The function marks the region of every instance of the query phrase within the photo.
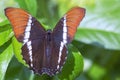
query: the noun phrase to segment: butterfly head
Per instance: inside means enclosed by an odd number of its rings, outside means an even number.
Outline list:
[[[50,30],[49,28],[47,31],[47,34],[51,34],[52,32],[51,28]]]

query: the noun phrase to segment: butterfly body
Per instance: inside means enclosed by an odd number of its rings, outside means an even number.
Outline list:
[[[23,43],[23,45],[21,49],[22,51],[23,58],[25,61],[34,72],[40,74],[47,74],[51,76],[56,74],[56,73],[60,72],[64,64],[67,57],[67,53],[68,53],[66,45],[70,43],[73,39],[75,33],[80,22],[83,18],[85,14],[85,9],[78,7],[76,7],[67,12],[60,20],[57,24],[53,30],[54,31],[48,30],[46,31],[40,23],[33,17],[30,14],[23,10],[19,8],[11,8],[11,7],[5,9],[5,13],[8,18],[10,22],[13,27],[14,34],[18,41]]]

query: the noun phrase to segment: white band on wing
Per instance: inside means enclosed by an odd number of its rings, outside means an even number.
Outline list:
[[[62,38],[63,36],[63,41],[61,41],[60,46],[59,53],[58,62],[57,69],[59,69],[61,59],[62,53],[62,51],[64,47],[65,44],[66,46],[67,40],[67,27],[66,20],[66,16],[64,16],[63,29],[63,34]]]

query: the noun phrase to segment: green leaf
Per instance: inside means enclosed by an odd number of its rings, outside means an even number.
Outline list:
[[[32,14],[31,15],[35,17],[36,16],[37,8],[37,4],[36,0],[16,0],[17,3],[18,1],[19,6],[24,9],[27,9],[25,10],[30,11],[28,12]]]
[[[57,23],[58,19],[59,21],[58,17],[59,19],[58,12],[58,8],[57,1],[53,0],[37,0],[38,9],[37,12],[37,18],[39,19],[42,24],[49,26],[49,29],[53,29]]]
[[[83,42],[89,44],[95,43],[100,44],[105,48],[109,49],[120,50],[120,36],[119,38],[120,32],[120,26],[119,28],[120,22],[119,23],[120,18],[120,14],[119,16],[120,10],[118,10],[120,7],[119,3],[120,1],[116,0],[117,1],[113,0],[109,0],[103,1],[105,0],[101,0],[96,2],[96,6],[95,4],[93,9],[92,7],[93,11],[92,9],[91,12],[89,7],[86,7],[86,15],[82,22],[81,26],[78,31],[77,34],[76,38],[75,39]],[[114,5],[115,5],[114,7],[110,7]],[[111,4],[108,4],[109,3]]]
[[[11,32],[11,26],[8,24],[2,25],[2,23],[0,24],[3,26],[0,26],[0,33],[4,32],[5,31],[10,30]],[[4,23],[3,22],[3,24],[4,24]]]
[[[1,22],[0,21],[0,26],[3,26],[8,24],[9,23],[7,19],[5,20]],[[1,29],[0,28],[0,30],[1,30]]]
[[[75,37],[75,40],[81,41],[85,43],[90,44],[96,45],[109,49],[113,49],[120,50],[120,42],[119,44],[120,40],[119,34],[120,35],[119,33],[116,33],[103,30],[88,29],[83,28],[79,28],[77,33]]]
[[[53,80],[52,77],[49,76],[45,74],[43,75],[34,75],[34,79],[32,80]]]
[[[2,45],[0,47],[0,54],[2,54],[8,47],[11,43],[11,39],[9,40]]]
[[[11,31],[10,25],[6,25],[8,24],[4,25],[2,23],[2,26],[0,26],[0,80],[3,80],[4,77],[9,63],[13,55],[13,49],[11,43],[12,43],[11,39],[13,35],[13,33]]]
[[[24,65],[19,62],[18,61],[15,57],[13,57],[10,62],[8,67],[6,73],[4,80],[17,80],[15,79],[20,80],[31,80],[30,78],[31,70],[30,72],[29,68],[25,67]],[[11,74],[11,72],[12,72],[12,73]]]
[[[0,80],[3,80],[7,69],[9,63],[13,55],[13,49],[11,44],[8,45],[9,44],[3,44],[8,46],[6,47],[8,48],[4,47],[7,48],[1,53],[0,54]],[[2,50],[1,47],[0,50]],[[11,40],[10,41],[11,43]]]
[[[13,35],[14,34],[10,31],[12,31],[10,27],[10,25],[7,25],[7,24],[3,26],[0,26],[0,47],[2,45],[10,39]]]
[[[28,9],[32,15],[33,16],[35,17],[37,12],[37,4],[36,0],[25,0],[25,2],[27,6]]]
[[[22,43],[18,42],[16,38],[14,36],[12,41],[14,53],[19,62],[20,62],[26,66],[27,66],[27,65],[23,59],[23,57],[21,53]]]
[[[99,66],[95,64],[91,67],[91,68],[89,72],[88,71],[88,75],[92,77],[92,80],[98,80],[103,79],[100,77],[103,77],[106,73],[106,69],[105,71],[104,67]],[[97,74],[96,72],[97,70]]]

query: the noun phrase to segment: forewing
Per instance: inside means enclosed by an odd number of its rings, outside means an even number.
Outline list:
[[[44,33],[45,35],[45,31],[41,24],[33,17],[28,13],[25,11],[19,8],[14,8],[10,7],[5,9],[5,14],[9,20],[12,26],[15,36],[16,37],[18,41],[25,43],[30,40],[32,40],[36,39],[41,38]]]
[[[65,39],[66,39],[67,43],[70,43],[73,39],[76,32],[77,28],[85,15],[85,9],[83,8],[77,7],[75,7],[73,8],[64,15],[57,24],[53,32],[55,34],[57,34],[55,36],[57,40],[58,37],[60,41],[61,39],[61,41]],[[64,35],[61,35],[62,34]]]

